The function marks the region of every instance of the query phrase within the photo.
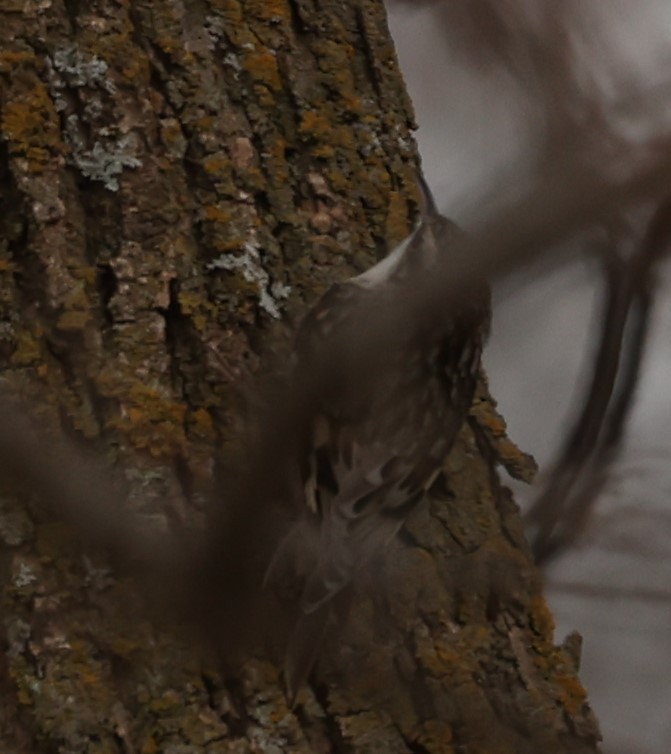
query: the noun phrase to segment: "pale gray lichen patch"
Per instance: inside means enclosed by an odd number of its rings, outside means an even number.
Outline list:
[[[271,284],[270,289],[271,294],[275,299],[282,300],[286,300],[289,296],[292,290],[292,287],[283,283],[279,281],[276,281]]]
[[[18,617],[9,617],[5,622],[5,635],[8,646],[7,655],[11,658],[17,657],[24,652],[31,635],[31,627],[29,623]]]
[[[22,589],[36,582],[37,581],[37,577],[30,563],[22,559],[16,559],[13,565],[12,583],[15,588]]]
[[[258,243],[254,238],[245,243],[242,254],[237,256],[229,254],[223,255],[215,259],[208,264],[208,269],[222,269],[234,272],[239,272],[247,282],[256,284],[259,292],[259,305],[267,314],[276,319],[280,318],[281,314],[279,301],[287,298],[290,291],[289,287],[277,282],[271,285],[269,275],[262,265]]]
[[[117,87],[111,78],[108,63],[96,56],[71,45],[57,50],[49,60],[49,85],[56,109],[64,115],[64,136],[71,149],[69,160],[89,179],[102,182],[109,191],[117,191],[119,187],[118,177],[125,168],[138,168],[143,163],[138,159],[139,139],[134,133],[127,133],[125,128],[110,121],[109,116],[115,109],[106,106],[111,95],[117,94]],[[101,124],[103,113],[107,116]]]
[[[52,57],[52,63],[55,70],[59,72],[62,78],[61,86],[79,87],[90,86],[99,86],[113,94],[116,90],[114,82],[108,77],[108,66],[106,62],[94,55],[87,54],[78,49],[74,44],[57,50]]]
[[[234,53],[230,52],[225,55],[223,59],[223,63],[228,66],[232,69],[234,73],[234,77],[237,79],[239,75],[242,70],[242,66],[238,57]]]
[[[268,732],[261,727],[257,726],[250,726],[247,735],[257,750],[263,752],[263,754],[282,754],[287,750],[284,746],[285,742],[280,740],[280,744],[272,739]],[[274,734],[277,732],[273,730],[272,733]]]
[[[85,571],[85,584],[97,591],[102,591],[111,586],[114,582],[110,568],[104,566],[96,565],[88,556],[84,555],[82,561]]]
[[[91,148],[87,147],[79,125],[79,119],[77,115],[73,114],[66,119],[65,135],[72,149],[72,160],[84,176],[103,183],[107,189],[116,192],[119,188],[117,177],[123,172],[124,168],[138,168],[143,164],[135,155],[138,147],[136,134],[130,133],[122,136],[117,139],[107,138],[96,140]],[[100,130],[100,135],[104,137],[108,135]]]
[[[12,500],[4,497],[0,497],[0,540],[6,545],[15,547],[19,546],[25,542],[32,536],[34,529],[33,525],[25,510],[16,505]]]

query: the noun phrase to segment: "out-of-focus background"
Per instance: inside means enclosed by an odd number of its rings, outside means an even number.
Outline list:
[[[671,745],[671,341],[671,268],[663,266],[648,351],[623,454],[597,504],[590,527],[583,537],[546,570],[547,595],[556,619],[558,642],[573,629],[584,635],[581,675],[602,728],[606,754],[667,754]],[[440,2],[407,2],[389,1],[390,25],[420,127],[418,138],[426,176],[442,209],[467,228],[483,202],[496,202],[497,194],[515,191],[533,157],[542,124],[524,87],[524,77],[515,77],[503,66],[464,55],[449,14],[444,13]],[[577,411],[592,361],[601,285],[593,265],[576,263],[544,277],[525,272],[495,290],[494,331],[485,356],[493,391],[509,424],[510,435],[546,469]],[[589,72],[598,97],[634,101],[640,94],[643,105],[631,108],[641,121],[622,125],[634,142],[649,128],[665,130],[671,109],[671,86],[665,86],[665,77],[671,81],[671,6],[660,0],[638,0],[628,3],[585,0],[586,14],[575,30],[581,65]],[[529,492],[518,488],[520,502],[531,499]]]

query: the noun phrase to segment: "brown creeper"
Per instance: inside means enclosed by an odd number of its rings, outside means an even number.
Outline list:
[[[310,520],[295,537],[305,541],[309,526],[316,529],[313,559],[302,575],[301,613],[289,644],[284,672],[288,694],[291,701],[311,670],[335,597],[349,584],[358,570],[377,555],[395,535],[437,477],[470,408],[480,365],[481,353],[489,322],[489,292],[485,285],[449,304],[441,311],[432,311],[385,335],[384,367],[370,379],[356,379],[355,389],[332,390],[314,398],[315,416],[306,448],[302,479]],[[404,292],[421,281],[450,249],[466,240],[458,227],[439,213],[421,175],[422,217],[414,232],[382,261],[363,274],[331,287],[306,317],[296,337],[296,368],[311,369],[327,360],[336,343],[343,353],[366,326],[365,312],[378,308],[403,306]],[[329,371],[344,370],[331,381],[353,380],[346,368],[330,359]],[[269,570],[274,571],[280,556],[276,556]]]

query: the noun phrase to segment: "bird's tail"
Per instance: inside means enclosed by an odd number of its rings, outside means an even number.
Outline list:
[[[264,581],[264,588],[270,588],[290,602],[296,599],[295,589],[299,584],[302,592],[298,608],[299,616],[294,625],[286,648],[283,672],[285,689],[290,705],[294,706],[297,694],[307,680],[319,653],[330,617],[333,613],[332,598],[340,589],[330,590],[326,588],[327,579],[324,575],[324,554],[319,552],[320,542],[319,533],[311,521],[305,519],[294,525],[279,546],[267,569]]]
[[[331,602],[326,602],[310,613],[303,613],[296,623],[287,647],[284,668],[284,681],[286,693],[290,706],[294,706],[298,692],[306,682],[320,650],[331,614]]]

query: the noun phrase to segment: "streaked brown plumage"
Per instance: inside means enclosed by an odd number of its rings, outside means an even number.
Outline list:
[[[313,559],[303,575],[301,614],[289,644],[285,667],[285,681],[291,701],[305,680],[314,662],[331,610],[333,599],[351,582],[356,572],[385,548],[438,475],[471,404],[489,320],[489,295],[485,285],[439,312],[425,313],[409,312],[407,325],[387,334],[382,365],[369,380],[365,370],[356,371],[357,386],[338,389],[339,375],[332,376],[335,389],[313,399],[317,408],[303,468],[303,481],[309,517],[318,532]],[[413,233],[374,268],[359,276],[332,286],[307,315],[296,337],[296,369],[314,369],[331,356],[332,349],[351,344],[355,359],[358,335],[366,325],[366,313],[403,305],[403,293],[429,271],[441,254],[450,254],[450,247],[465,241],[458,227],[438,213],[428,188],[420,178],[423,201],[421,222]],[[353,379],[345,364],[341,380]],[[277,569],[277,557],[270,570]]]

